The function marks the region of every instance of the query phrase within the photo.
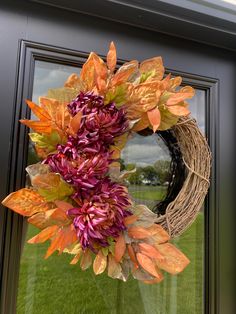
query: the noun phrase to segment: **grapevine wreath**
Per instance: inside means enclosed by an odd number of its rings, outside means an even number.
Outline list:
[[[156,57],[144,61],[140,64],[135,60],[125,63],[116,71],[117,59],[115,45],[111,42],[107,57],[106,63],[96,54],[92,52],[82,68],[80,75],[72,74],[61,89],[49,90],[48,97],[39,97],[39,106],[30,101],[26,102],[38,120],[20,120],[33,131],[29,136],[41,161],[25,168],[31,180],[31,186],[12,193],[1,203],[12,210],[28,218],[28,222],[42,230],[27,242],[32,243],[40,243],[50,240],[50,245],[46,253],[45,259],[56,251],[72,255],[71,265],[80,262],[80,267],[84,270],[92,265],[95,275],[107,271],[108,276],[126,281],[130,273],[135,279],[148,283],[159,283],[163,278],[162,270],[174,274],[181,272],[189,263],[188,258],[169,242],[170,238],[180,235],[194,220],[203,203],[209,186],[210,166],[210,153],[209,148],[195,121],[190,115],[186,100],[194,96],[194,89],[189,86],[181,87],[181,77],[172,78],[170,74],[164,77],[164,69],[161,57]],[[176,189],[175,183],[178,177],[175,173],[170,189],[174,194],[170,193],[169,198],[158,205],[155,213],[142,204],[137,204],[128,193],[125,180],[131,172],[120,170],[120,155],[127,142],[135,133],[143,134],[158,131],[162,137],[168,138],[167,145],[171,144],[173,154],[179,157],[175,171],[181,170],[183,180],[181,187]]]

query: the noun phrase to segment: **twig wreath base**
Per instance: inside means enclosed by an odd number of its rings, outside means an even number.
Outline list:
[[[205,137],[202,134],[194,118],[184,117],[179,120],[178,124],[173,127],[173,131],[178,142],[181,151],[184,164],[185,164],[187,175],[183,185],[176,198],[167,206],[165,214],[158,217],[157,222],[162,225],[164,229],[166,229],[171,237],[174,238],[182,234],[194,221],[198,213],[201,209],[205,198],[209,188],[210,182],[211,156],[208,144]]]

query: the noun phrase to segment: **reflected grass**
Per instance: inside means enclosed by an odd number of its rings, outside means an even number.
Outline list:
[[[143,186],[136,186],[131,189],[130,194],[135,198],[146,200],[150,200],[157,201],[161,200],[165,197],[167,189],[166,187],[156,186],[147,186],[149,187]]]
[[[131,279],[126,283],[112,279],[103,274],[96,277],[91,269],[84,272],[80,270],[79,265],[70,265],[71,256],[63,253],[60,257],[55,254],[46,260],[43,257],[48,247],[48,243],[35,245],[25,244],[21,260],[20,275],[18,292],[17,309],[17,314],[81,314],[85,313],[100,314],[135,314],[177,314],[202,313],[203,300],[203,229],[204,217],[201,212],[192,226],[180,237],[173,241],[189,258],[191,262],[184,272],[176,276],[165,274],[165,279],[162,283],[155,285],[146,285]],[[157,187],[145,187],[142,192],[142,199],[156,199],[158,193],[164,193],[160,188],[157,193]],[[28,239],[35,235],[39,231],[29,224],[26,237]],[[141,198],[141,194],[132,195]],[[136,191],[129,191],[133,194]]]

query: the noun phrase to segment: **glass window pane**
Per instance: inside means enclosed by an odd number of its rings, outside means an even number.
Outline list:
[[[203,273],[204,231],[203,227],[204,215],[202,211],[193,225],[180,237],[173,241],[190,259],[191,263],[184,272],[177,276],[170,276],[165,273],[165,279],[162,283],[155,285],[146,285],[131,279],[126,283],[108,278],[105,274],[95,276],[92,270],[81,271],[78,265],[69,265],[71,258],[67,253],[60,256],[55,254],[48,259],[43,259],[49,243],[34,245],[25,243],[21,260],[17,307],[17,314],[56,314],[61,313],[65,314],[80,313],[108,314],[113,313],[131,314],[135,313],[142,314],[190,314],[198,314],[203,313]],[[165,197],[169,179],[171,156],[163,140],[156,134],[150,136],[135,135],[130,141],[122,155],[122,166],[128,168],[136,167],[138,174],[128,182],[130,192],[136,201],[147,204],[151,208]],[[33,89],[33,101],[37,102],[38,97],[47,93],[48,88],[60,87],[72,72],[80,72],[79,68],[44,62],[36,61]],[[205,130],[205,92],[198,89],[195,99],[191,101],[191,109],[203,131]],[[29,225],[25,237],[26,241],[39,231],[35,228]],[[35,162],[32,146],[29,146],[29,163]]]

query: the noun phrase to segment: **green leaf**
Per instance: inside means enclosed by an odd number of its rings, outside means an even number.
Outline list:
[[[112,253],[112,255],[114,255],[115,249],[115,240],[112,238],[110,237],[106,240],[108,240],[109,246],[107,248],[110,253]]]
[[[155,73],[155,69],[152,70],[141,74],[140,80],[140,84],[141,83],[145,82],[148,78],[150,78],[154,76],[156,72]]]
[[[124,84],[122,84],[117,86],[113,89],[108,91],[105,97],[105,104],[112,103],[110,102],[115,102],[116,106],[119,107],[124,104],[126,99],[127,93],[127,86]]]
[[[167,108],[164,106],[160,106],[159,108],[161,115],[161,122],[159,127],[157,128],[160,130],[165,130],[169,129],[177,123],[179,119],[180,118],[176,116],[169,112]]]
[[[67,201],[69,196],[74,192],[74,189],[68,184],[62,180],[60,180],[58,186],[53,186],[49,189],[45,189],[41,188],[38,189],[38,193],[42,196],[49,202],[57,200],[62,200]]]
[[[58,144],[63,144],[65,141],[65,139],[62,139],[56,130],[53,130],[50,135],[35,133],[29,133],[30,138],[32,142],[33,142],[40,148],[44,149],[49,153],[56,150],[57,143]]]
[[[109,251],[108,247],[103,247],[101,250],[104,256],[108,256]]]

